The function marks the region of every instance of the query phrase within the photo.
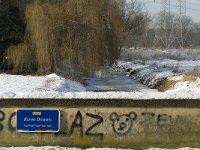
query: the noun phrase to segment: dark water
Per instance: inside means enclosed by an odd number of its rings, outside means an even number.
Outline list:
[[[150,89],[146,86],[128,76],[121,70],[116,71],[113,69],[111,70],[110,70],[106,73],[104,73],[104,77],[98,78],[86,78],[82,77],[85,83],[85,87],[86,87],[88,91],[102,92],[115,91],[133,92],[133,91],[137,92],[138,91],[146,90]]]

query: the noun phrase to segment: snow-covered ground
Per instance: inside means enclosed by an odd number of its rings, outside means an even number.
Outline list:
[[[173,60],[168,60],[164,59],[166,60],[151,60],[145,61],[145,65],[153,66],[158,68],[159,69],[169,69],[175,72],[192,72],[194,70],[199,70],[200,68],[200,61],[198,60],[195,61],[191,60],[179,60],[181,61]]]
[[[161,60],[165,59],[174,60],[200,60],[200,50],[198,49],[187,49],[183,50],[173,49],[168,50],[150,49],[145,50],[143,49],[139,49],[135,50],[131,48],[129,49],[124,49],[121,56],[122,56],[122,59],[126,59],[128,58],[130,60],[138,60],[136,59],[145,60]]]
[[[69,148],[56,146],[56,147],[49,146],[41,147],[35,147],[29,146],[31,147],[9,147],[11,148],[0,147],[0,150],[83,150],[79,148]],[[122,149],[106,148],[89,148],[85,150],[134,150],[132,149]],[[176,150],[200,150],[199,148],[194,148],[184,147],[186,148],[181,148],[177,149]],[[145,150],[174,150],[176,149],[173,149],[156,148],[155,148],[152,148],[148,149]]]
[[[166,98],[166,93],[172,98],[177,96],[181,98],[185,97],[192,98],[199,98],[200,84],[200,76],[195,79],[197,80],[189,81],[183,79],[183,75],[194,72],[199,72],[197,75],[200,74],[200,59],[199,61],[200,55],[200,50],[167,50],[163,51],[159,50],[141,50],[125,49],[123,51],[121,60],[117,61],[116,68],[122,68],[126,70],[126,74],[146,85],[150,88],[158,88],[163,80],[167,79],[172,80],[177,82],[174,87],[161,94]],[[155,95],[156,99],[158,94],[156,91]]]
[[[51,74],[46,76],[28,76],[16,75],[0,74],[0,98],[28,97],[30,93],[31,97],[55,97],[61,93],[72,92],[82,92],[86,91],[85,87],[79,83],[69,80],[67,80],[55,74]]]
[[[173,90],[166,92],[161,92],[149,90],[148,89],[140,91],[124,92],[87,92],[84,86],[79,83],[73,81],[67,80],[54,74],[42,77],[30,76],[10,75],[4,74],[0,74],[0,98],[65,98],[70,99],[74,98],[85,99],[120,99],[118,98],[127,99],[200,99],[199,84],[200,82],[196,82],[195,84],[191,84],[190,90],[188,90],[181,91],[184,86],[187,90],[188,84],[183,82],[181,86],[175,90]],[[180,90],[181,92],[176,92]]]
[[[184,76],[176,76],[175,77],[171,77],[167,78],[170,80],[177,81],[177,83],[176,83],[173,89],[170,89],[165,92],[168,93],[189,93],[193,94],[193,90],[194,91],[200,92],[200,80],[199,76],[196,80],[192,81],[185,81],[183,77]]]
[[[12,147],[8,148],[0,147],[0,150],[83,150],[79,148],[72,148],[58,147],[60,146],[54,147],[49,146],[41,147],[35,147],[29,146],[31,147]],[[106,148],[90,148],[85,150],[128,150],[128,149],[122,149]],[[199,148],[191,148],[188,147],[184,148],[176,149],[177,150],[200,150]],[[170,149],[156,148],[151,148],[146,150],[176,150],[174,149]],[[129,150],[132,150],[130,148]]]

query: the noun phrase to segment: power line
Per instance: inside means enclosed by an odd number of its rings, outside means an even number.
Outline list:
[[[153,0],[149,0],[151,1],[143,2],[145,4],[149,4],[153,3],[151,4],[157,3],[158,4],[162,4],[162,2],[158,1],[153,2],[155,1]],[[200,12],[200,10],[194,8],[188,7],[188,6],[187,4],[186,10],[189,11],[189,10],[193,11]],[[172,4],[171,2],[171,7],[172,5],[174,9],[175,8],[178,6]],[[192,4],[193,3],[195,5],[199,5],[194,3],[195,2],[190,3],[192,2],[188,2],[186,3]],[[200,1],[199,4],[200,6]]]

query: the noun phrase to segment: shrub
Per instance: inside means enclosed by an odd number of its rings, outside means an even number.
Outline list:
[[[165,80],[161,81],[160,85],[158,86],[158,90],[164,92],[171,89],[175,86],[178,81],[171,80],[167,79],[163,79]]]
[[[184,74],[183,76],[183,80],[186,81],[190,81],[191,82],[192,81],[196,81],[197,79],[200,75],[200,74],[199,70],[194,70],[193,72]]]

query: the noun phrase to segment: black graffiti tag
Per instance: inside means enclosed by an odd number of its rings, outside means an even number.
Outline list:
[[[1,123],[5,118],[5,113],[4,112],[0,110],[0,133],[2,131],[4,127],[2,123]]]
[[[83,126],[82,119],[82,115],[80,111],[78,111],[76,115],[75,120],[73,122],[70,130],[69,133],[71,136],[73,133],[75,128],[80,128],[80,136],[83,136]]]
[[[10,116],[8,120],[8,126],[11,131],[15,131],[16,127],[15,128],[12,124],[12,119],[16,116],[16,112],[13,112]],[[4,127],[2,123],[1,122],[4,121],[5,117],[5,113],[4,112],[0,110],[0,132],[2,131]]]
[[[103,122],[103,118],[100,116],[94,114],[86,113],[86,116],[94,119],[97,119],[97,122],[96,122],[89,127],[86,131],[85,135],[87,136],[100,137],[102,140],[103,138],[103,133],[93,133],[92,131],[95,127]],[[69,135],[72,135],[74,133],[74,129],[76,128],[80,128],[80,134],[78,135],[83,136],[84,132],[83,134],[83,119],[82,115],[80,111],[78,111],[74,120],[71,126],[69,133]]]
[[[16,116],[16,112],[13,112],[10,116],[10,118],[9,116],[8,126],[11,131],[15,131],[16,130],[16,126],[15,128],[12,123],[12,119]]]
[[[100,137],[102,141],[103,137],[103,133],[91,133],[91,132],[95,127],[103,122],[103,118],[100,116],[92,114],[87,113],[86,115],[90,117],[99,120],[90,127],[86,130],[86,135],[91,136]]]

